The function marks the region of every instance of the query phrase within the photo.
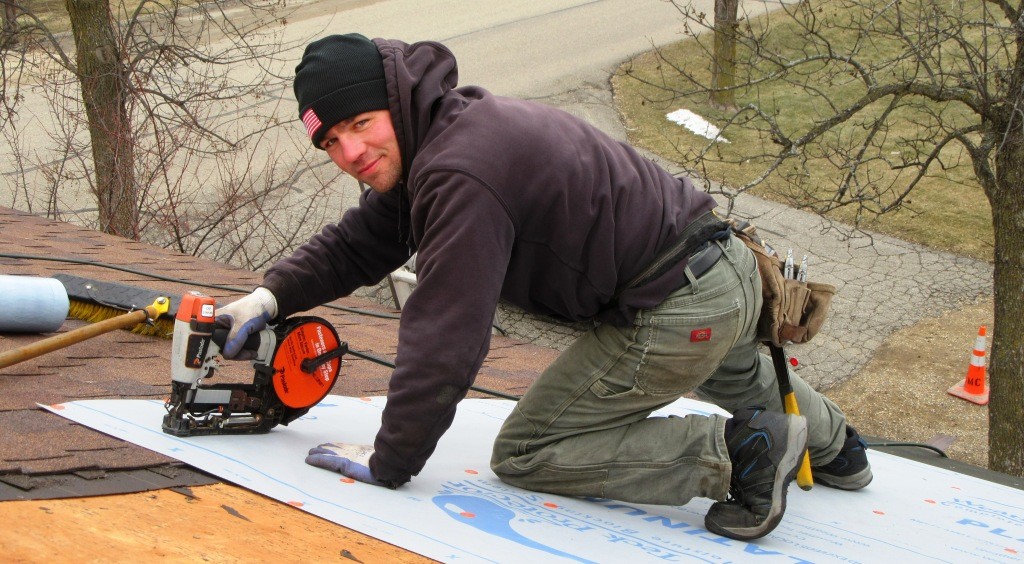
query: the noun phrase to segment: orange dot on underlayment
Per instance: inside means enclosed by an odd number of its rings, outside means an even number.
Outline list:
[[[477,516],[473,513],[469,512],[462,512],[461,511],[460,516],[467,518],[474,518]]]
[[[878,510],[873,510],[873,513],[880,515],[884,515],[886,514],[882,511]]]
[[[65,409],[65,406],[62,404],[54,404],[50,406],[50,407],[55,410],[61,410]]]
[[[471,469],[467,469],[466,468],[465,473],[473,475],[477,475],[479,472],[475,470]]]
[[[361,397],[360,400],[364,402],[370,402],[371,400],[371,398],[367,397]]]
[[[1005,548],[1004,551],[1005,551],[1012,554],[1017,554],[1018,552],[1017,550],[1010,548]]]
[[[303,502],[291,500],[293,501],[291,501],[286,502],[290,505],[296,507],[301,507],[304,505]]]
[[[355,480],[351,478],[345,477],[340,479],[341,483],[352,484],[356,481]]]
[[[931,504],[935,504],[938,503],[934,500],[930,499],[928,499],[923,500],[927,503]]]
[[[550,502],[546,502],[542,505],[545,507],[552,508],[558,508],[558,505],[554,503]]]

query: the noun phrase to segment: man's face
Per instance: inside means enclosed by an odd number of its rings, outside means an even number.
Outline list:
[[[381,193],[387,192],[396,186],[401,178],[402,168],[401,157],[397,140],[388,110],[379,110],[362,113],[340,122],[329,129],[320,144],[337,166],[357,180],[369,185],[375,191]]]

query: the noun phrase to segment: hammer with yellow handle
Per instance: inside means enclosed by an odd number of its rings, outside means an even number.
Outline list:
[[[797,399],[791,384],[784,349],[780,346],[768,343],[777,377],[780,393],[786,414],[800,415]],[[799,487],[804,490],[810,490],[813,486],[813,480],[808,452],[805,450],[797,475],[796,480]]]

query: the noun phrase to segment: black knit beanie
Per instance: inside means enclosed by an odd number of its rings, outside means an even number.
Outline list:
[[[303,57],[296,69],[294,91],[299,107],[299,116],[305,125],[314,146],[318,149],[326,132],[337,123],[364,112],[387,109],[388,103],[382,59],[376,45],[364,36],[357,34],[327,36],[311,43],[306,47]]]

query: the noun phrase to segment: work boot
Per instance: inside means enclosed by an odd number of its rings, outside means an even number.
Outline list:
[[[705,518],[705,527],[713,533],[739,540],[750,540],[762,537],[772,531],[782,519],[785,509],[788,485],[795,477],[806,448],[807,436],[806,420],[802,417],[767,411],[763,408],[744,408],[734,413],[733,418],[726,422],[725,438],[732,469],[729,497],[726,501],[713,503]]]
[[[873,477],[866,455],[867,446],[852,426],[846,425],[846,439],[840,453],[830,462],[822,466],[812,467],[812,474],[814,482],[830,487],[845,490],[857,490],[866,486],[872,481]]]

